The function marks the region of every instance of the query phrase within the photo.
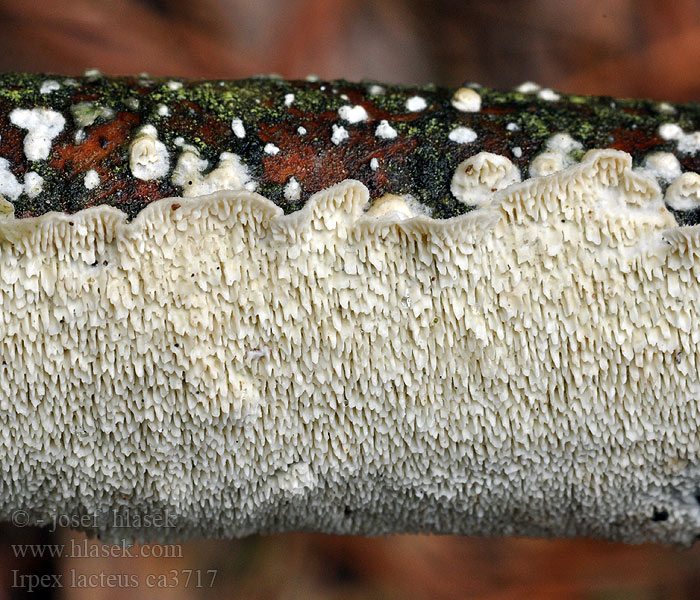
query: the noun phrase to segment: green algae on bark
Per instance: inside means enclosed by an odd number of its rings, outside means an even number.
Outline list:
[[[616,148],[631,154],[636,167],[653,151],[674,153],[684,171],[700,172],[700,148],[660,134],[660,127],[673,123],[684,133],[700,130],[700,105],[558,94],[529,85],[513,91],[498,91],[471,84],[482,100],[478,111],[460,111],[452,104],[455,88],[392,86],[371,82],[321,81],[286,81],[272,76],[233,81],[194,81],[147,77],[108,77],[92,71],[81,77],[9,73],[0,75],[0,159],[5,161],[0,178],[0,191],[13,205],[16,218],[38,216],[50,211],[73,213],[86,207],[107,204],[118,207],[132,219],[151,201],[183,194],[173,174],[183,149],[190,148],[199,157],[202,177],[218,167],[223,152],[237,157],[248,176],[248,188],[263,194],[288,213],[299,210],[312,194],[350,177],[366,184],[373,199],[389,193],[412,196],[436,219],[464,214],[470,208],[450,192],[451,179],[459,163],[483,150],[509,158],[527,179],[532,160],[545,150],[547,142],[556,133],[566,133],[579,144],[570,151],[572,160],[579,159],[587,149]],[[12,110],[40,108],[59,113],[66,124],[51,141],[48,157],[29,161],[23,146],[28,130],[12,123]],[[130,167],[130,148],[144,125],[151,125],[167,152],[167,170],[150,179],[137,178]],[[684,225],[700,221],[697,209],[673,213]],[[338,113],[343,106],[363,108],[359,113]],[[388,134],[380,136],[378,128],[386,120]],[[33,172],[29,179],[42,184],[30,188],[26,175]],[[472,131],[466,138],[453,132]]]

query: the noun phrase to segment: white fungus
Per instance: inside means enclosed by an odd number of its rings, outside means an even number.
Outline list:
[[[305,127],[301,126],[300,125],[297,129],[297,133],[302,136],[306,134],[307,133],[307,129]]]
[[[96,188],[100,184],[99,174],[93,169],[89,169],[86,173],[84,177],[84,187],[89,190]]]
[[[659,134],[664,140],[671,141],[676,141],[679,152],[692,155],[697,154],[700,149],[700,131],[696,131],[689,133],[685,133],[679,125],[670,123],[666,123],[659,127]]]
[[[397,133],[395,129],[389,124],[387,120],[381,120],[375,131],[376,136],[382,139],[392,139],[397,137]]]
[[[170,114],[169,108],[164,104],[159,104],[157,107],[156,111],[159,116],[169,116]]]
[[[235,118],[232,120],[231,127],[232,131],[236,137],[241,138],[239,139],[245,138],[246,134],[245,128],[243,123],[240,118]]]
[[[512,132],[519,131],[520,129],[519,125],[517,123],[513,122],[509,122],[508,124],[507,122],[506,128],[507,130]]]
[[[643,171],[654,178],[661,183],[669,183],[675,180],[681,175],[682,169],[680,163],[674,154],[667,152],[653,152],[645,157],[643,165],[639,170]]]
[[[427,107],[427,102],[423,97],[419,96],[412,96],[406,100],[405,104],[406,108],[409,112],[419,112],[425,110]]]
[[[263,150],[266,154],[273,156],[274,156],[279,153],[280,149],[275,144],[271,143],[266,143]]]
[[[351,106],[347,105],[339,108],[338,110],[338,114],[341,119],[346,121],[351,124],[359,123],[368,119],[368,115],[365,109],[360,105]]]
[[[462,126],[459,126],[450,131],[448,135],[448,139],[456,143],[461,144],[466,144],[474,142],[477,138],[476,132],[470,128]]]
[[[48,94],[55,91],[59,90],[61,88],[61,84],[54,80],[46,80],[41,83],[40,90],[39,90],[41,94]]]
[[[523,151],[522,153],[522,148],[518,146],[516,146],[512,148],[512,152],[515,158],[519,158],[522,157]]]
[[[12,172],[8,160],[4,158],[0,158],[0,195],[8,197],[13,200],[15,200],[23,193],[23,187]]]
[[[380,95],[384,94],[386,90],[385,87],[377,84],[372,84],[368,89],[368,93],[371,95]]]
[[[332,127],[332,131],[331,140],[333,144],[338,145],[345,140],[349,138],[349,134],[346,129],[342,126],[333,123]]]
[[[285,199],[290,200],[298,200],[301,196],[301,186],[294,177],[291,177],[286,184],[284,188],[284,195]]]
[[[551,102],[557,101],[561,99],[561,97],[559,94],[548,88],[544,88],[538,92],[538,97],[543,100]]]
[[[166,85],[169,90],[174,91],[182,89],[183,85],[183,83],[179,81],[171,80],[169,80]]]
[[[676,178],[666,190],[665,199],[666,204],[672,208],[679,211],[686,211],[700,208],[700,175],[694,172],[686,172]]]
[[[59,135],[65,126],[65,118],[59,113],[50,109],[40,108],[27,109],[15,108],[9,113],[10,123],[28,131],[24,138],[23,146],[25,155],[29,161],[34,161],[48,158],[50,152],[53,139]]]
[[[33,171],[28,171],[24,177],[24,193],[30,198],[34,198],[42,192],[44,180],[39,174]]]
[[[0,222],[0,304],[3,308],[0,354],[0,405],[4,413],[0,452],[9,468],[0,472],[0,485],[5,491],[2,519],[30,505],[35,520],[80,513],[104,517],[93,522],[102,539],[182,539],[214,532],[222,536],[315,527],[334,533],[370,534],[425,530],[438,533],[588,536],[636,542],[691,543],[700,529],[697,489],[700,473],[697,438],[700,348],[698,344],[700,228],[679,226],[664,206],[657,181],[633,170],[631,156],[614,150],[587,152],[582,161],[544,178],[535,177],[496,191],[478,209],[452,219],[434,220],[415,214],[408,200],[389,198],[380,219],[363,212],[370,195],[361,182],[347,181],[314,195],[300,211],[287,215],[269,200],[240,189],[195,198],[154,200],[129,223],[119,209],[104,205],[71,215],[52,213],[20,221],[5,215]],[[174,528],[114,527],[111,510],[127,505],[133,514],[177,514]],[[668,511],[669,520],[653,519],[655,509]]]
[[[488,152],[480,152],[459,164],[451,180],[451,193],[461,202],[468,205],[483,205],[494,197],[494,192],[505,189],[511,185],[520,181],[521,177],[519,169],[506,157]]]
[[[456,109],[463,112],[478,112],[481,107],[481,97],[477,91],[467,87],[462,87],[456,91],[451,100],[451,105]]]
[[[552,174],[568,167],[576,162],[572,156],[572,153],[583,148],[582,144],[573,138],[567,132],[561,132],[551,136],[545,143],[545,149],[530,162],[529,172],[532,177],[540,177]]]
[[[134,177],[144,180],[151,180],[163,178],[168,172],[170,163],[168,149],[158,138],[157,131],[153,125],[148,124],[141,127],[131,144],[129,163],[131,172]]]
[[[372,157],[370,161],[370,167],[372,171],[376,171],[379,167],[379,162],[377,158],[376,157]]]
[[[398,221],[413,217],[415,215],[404,197],[393,194],[386,194],[375,201],[367,212],[367,216],[375,218],[386,218]]]
[[[285,106],[290,107],[293,103],[295,99],[295,94],[291,93],[287,93],[284,97],[284,102]]]
[[[516,89],[518,92],[527,94],[536,93],[541,90],[541,86],[531,81],[526,81],[518,86]]]
[[[202,174],[208,166],[208,161],[201,158],[197,149],[190,145],[184,145],[178,159],[171,178],[173,184],[182,188],[182,197],[191,198],[205,195],[224,190],[237,190],[246,189],[252,192],[256,187],[247,169],[236,154],[226,152],[220,153],[218,165],[206,175]]]

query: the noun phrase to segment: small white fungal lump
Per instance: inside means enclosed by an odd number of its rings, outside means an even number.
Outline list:
[[[694,172],[687,172],[678,176],[667,189],[665,195],[665,201],[667,205],[676,210],[683,211],[693,210],[700,207],[700,175]]]
[[[99,174],[93,169],[89,169],[86,173],[84,177],[84,187],[89,190],[95,189],[100,184]]]
[[[332,132],[331,139],[332,143],[336,145],[340,145],[343,141],[349,138],[349,134],[347,130],[342,126],[333,123],[332,128]]]
[[[65,118],[59,113],[50,109],[40,108],[27,109],[15,108],[9,113],[10,123],[27,131],[23,144],[25,155],[29,161],[34,161],[48,158],[53,139],[59,135],[65,126]]]
[[[243,123],[240,118],[234,118],[231,125],[232,131],[236,137],[241,139],[246,137],[246,133],[245,128]]]
[[[552,135],[545,143],[545,149],[532,160],[529,168],[529,172],[532,177],[540,177],[553,174],[570,166],[576,162],[572,157],[572,153],[583,148],[582,144],[578,141],[573,139],[568,133],[563,132]]]
[[[520,181],[521,177],[519,169],[506,157],[488,152],[481,152],[459,163],[451,181],[451,193],[461,202],[468,205],[484,206],[493,200],[495,192],[505,189],[511,185]]]
[[[427,103],[424,97],[418,96],[412,96],[406,100],[405,104],[406,108],[409,112],[419,112],[425,110],[427,107]]]
[[[473,89],[466,87],[462,87],[457,90],[453,96],[451,101],[451,105],[458,110],[464,112],[478,112],[481,107],[481,95]]]
[[[218,165],[207,174],[203,174],[208,166],[208,161],[201,158],[197,149],[190,145],[184,144],[179,156],[171,178],[172,183],[183,188],[182,197],[189,198],[204,196],[221,190],[237,190],[246,189],[252,192],[256,186],[250,175],[248,170],[237,154],[226,152],[220,153]]]
[[[663,139],[676,141],[679,152],[686,154],[696,154],[700,149],[700,131],[685,133],[679,125],[671,123],[667,123],[659,126],[659,134]]]
[[[130,146],[130,169],[134,177],[144,180],[151,180],[163,178],[167,175],[170,163],[168,149],[158,138],[157,131],[153,125],[148,124],[141,127]]]
[[[279,153],[280,149],[275,144],[271,143],[266,143],[263,150],[266,154],[273,156],[274,156]]]
[[[364,107],[360,105],[351,106],[347,105],[339,108],[338,110],[338,114],[341,119],[346,121],[351,124],[355,124],[364,121],[368,119],[368,115]]]
[[[681,175],[682,169],[680,163],[674,154],[667,152],[653,152],[645,157],[643,166],[637,169],[653,177],[660,183],[669,183],[673,181]]]
[[[286,184],[284,188],[284,195],[285,199],[290,200],[298,200],[301,196],[301,187],[297,180],[293,177],[291,177]]]
[[[527,94],[536,93],[541,90],[541,86],[531,81],[526,81],[519,85],[516,89],[518,92]]]
[[[459,126],[450,131],[448,135],[448,139],[456,143],[461,144],[468,144],[474,142],[478,137],[475,131],[470,128],[463,126]]]
[[[561,96],[559,94],[548,88],[540,90],[537,95],[541,99],[546,101],[553,102],[560,100]]]
[[[39,174],[33,171],[28,171],[24,177],[24,190],[26,195],[30,198],[34,198],[42,192],[44,180]]]
[[[397,131],[389,124],[387,120],[381,120],[375,131],[375,135],[382,139],[392,139],[397,137]]]
[[[59,90],[61,88],[61,84],[54,80],[46,80],[41,83],[40,90],[39,90],[41,94],[48,94],[55,91]]]

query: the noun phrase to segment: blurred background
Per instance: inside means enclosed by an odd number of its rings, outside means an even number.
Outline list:
[[[700,3],[696,0],[73,0],[0,0],[0,69],[75,74],[94,67],[108,74],[138,74],[232,79],[271,71],[293,79],[313,73],[323,78],[375,79],[393,83],[456,85],[471,79],[493,87],[511,87],[529,79],[559,91],[683,101],[700,99]],[[175,554],[172,558],[20,558],[12,544],[83,543],[84,536],[64,530],[54,535],[32,528],[14,528],[8,524],[0,527],[0,599],[26,597],[27,588],[17,585],[22,574],[62,574],[63,588],[43,587],[30,595],[35,598],[159,598],[446,599],[457,598],[512,599],[700,599],[700,546],[686,552],[657,546],[628,546],[583,540],[480,539],[426,536],[397,536],[375,539],[288,534],[231,541],[197,541],[170,549],[147,548],[149,554]],[[115,586],[96,576],[109,574],[134,575]],[[210,569],[217,571],[212,585]]]

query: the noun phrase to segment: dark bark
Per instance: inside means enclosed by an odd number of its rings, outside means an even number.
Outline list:
[[[454,88],[384,86],[384,93],[370,93],[371,82],[351,83],[344,81],[284,81],[273,77],[230,81],[182,81],[182,88],[172,89],[167,80],[144,77],[114,78],[95,75],[68,79],[54,75],[0,74],[0,156],[8,160],[10,169],[20,181],[30,169],[45,179],[42,193],[31,199],[24,193],[13,202],[17,218],[37,216],[52,210],[70,213],[101,203],[119,207],[132,219],[150,202],[182,193],[169,179],[180,151],[174,141],[179,137],[197,148],[213,169],[222,151],[238,154],[258,185],[257,190],[290,213],[300,208],[311,194],[349,177],[363,181],[374,198],[386,193],[409,194],[430,207],[435,218],[452,217],[470,210],[450,194],[450,180],[456,166],[464,159],[483,150],[509,157],[527,177],[529,163],[553,133],[566,132],[588,148],[616,148],[630,153],[638,165],[649,151],[673,151],[686,171],[700,171],[700,155],[679,153],[676,142],[663,140],[657,132],[660,125],[672,121],[687,131],[700,130],[700,104],[673,105],[673,112],[654,101],[563,95],[556,101],[543,100],[535,94],[477,88],[483,102],[479,112],[464,113],[450,106]],[[29,162],[22,149],[26,131],[10,123],[9,113],[16,108],[45,107],[62,113],[67,124],[53,141],[48,159]],[[129,168],[129,146],[140,126],[151,123],[170,152],[170,173],[161,179],[147,182],[134,177]],[[111,110],[84,128],[84,140],[76,142],[77,123],[70,108],[86,101]],[[369,119],[352,125],[339,119],[338,108],[345,105],[363,105]],[[458,144],[448,140],[448,133],[458,126],[468,126],[479,135],[473,143]],[[286,200],[282,189],[291,176],[302,185],[300,200]],[[380,139],[374,132],[383,118],[399,133],[394,139]],[[426,99],[427,109],[417,112],[407,111],[405,101],[415,94]],[[83,183],[85,173],[92,168],[100,175],[100,186],[88,191]],[[333,124],[344,126],[351,136],[338,145],[331,141]],[[244,138],[237,137],[230,126],[233,118],[241,118],[247,132]],[[41,83],[48,79],[61,83],[60,89],[40,94]],[[281,150],[275,155],[266,154],[263,147],[270,142]],[[699,219],[694,215],[684,215],[682,221],[692,223]],[[286,94],[295,94],[290,107],[284,101]],[[167,106],[168,115],[158,115],[159,105]],[[373,157],[380,161],[377,170],[370,168]],[[518,157],[512,153],[516,146],[523,152]],[[308,131],[304,136],[297,133],[300,126]],[[512,122],[518,129],[507,129]]]

